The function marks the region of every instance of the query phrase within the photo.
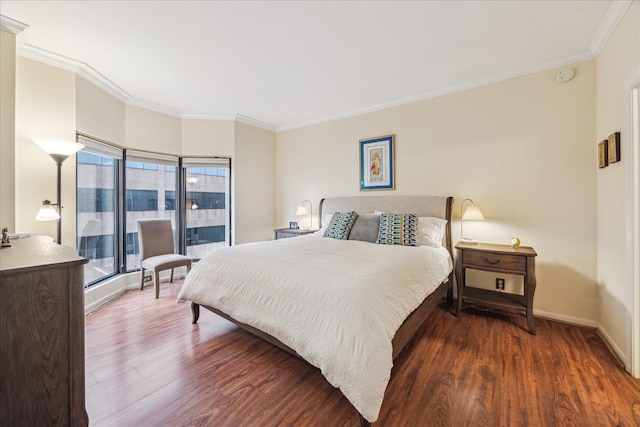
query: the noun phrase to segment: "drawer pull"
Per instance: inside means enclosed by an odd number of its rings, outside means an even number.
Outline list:
[[[500,263],[500,261],[499,259],[495,260],[490,260],[492,259],[485,258],[485,262],[488,264],[495,265]]]

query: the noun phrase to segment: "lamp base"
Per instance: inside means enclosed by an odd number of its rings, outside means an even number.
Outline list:
[[[464,237],[462,237],[462,242],[463,244],[467,244],[471,245],[478,244],[478,242],[477,240]]]

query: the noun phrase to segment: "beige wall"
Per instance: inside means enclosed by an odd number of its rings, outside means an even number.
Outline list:
[[[16,232],[48,235],[53,237],[57,235],[56,221],[46,222],[35,221],[35,217],[44,199],[56,202],[56,184],[57,170],[55,162],[32,141],[33,137],[59,138],[74,141],[76,129],[75,74],[64,70],[22,57],[16,57],[16,125],[15,152]],[[62,243],[75,247],[75,160],[72,156],[62,166]]]
[[[627,291],[626,277],[627,267],[626,241],[631,233],[627,228],[626,217],[627,196],[631,183],[626,178],[626,172],[632,165],[628,150],[624,151],[629,145],[629,129],[625,128],[625,97],[626,93],[625,80],[640,70],[640,2],[635,1],[630,7],[624,17],[600,54],[597,61],[597,122],[596,135],[592,143],[592,150],[595,154],[597,142],[607,138],[612,132],[621,132],[622,142],[621,161],[597,171],[598,223],[598,247],[597,256],[600,315],[600,324],[617,347],[624,350],[626,346],[628,313],[626,305]]]
[[[485,214],[486,222],[465,224],[465,233],[485,242],[508,243],[512,236],[519,236],[525,245],[532,245],[538,253],[535,310],[554,314],[558,317],[594,324],[598,319],[596,272],[596,173],[593,145],[595,134],[595,61],[574,64],[575,78],[561,85],[554,80],[555,69],[453,94],[306,128],[280,133],[277,138],[276,213],[277,225],[282,226],[295,219],[295,209],[302,199],[311,199],[316,216],[318,203],[323,196],[359,195],[359,139],[392,133],[396,135],[396,190],[384,194],[430,194],[455,196],[453,238],[459,238],[460,201],[471,197]]]
[[[233,121],[183,119],[182,123],[181,154],[186,156],[190,155],[195,156],[218,156],[229,157],[233,155],[235,136]]]
[[[0,30],[0,154],[0,228],[8,227],[10,233],[15,233],[15,85],[16,65],[15,46],[16,38],[14,34]]]
[[[127,148],[131,148],[162,153],[180,154],[181,140],[181,119],[177,117],[148,110],[136,106],[126,105],[125,139]]]
[[[257,128],[237,121],[235,127],[235,147],[232,163],[233,185],[232,198],[235,214],[235,222],[232,226],[234,233],[234,244],[273,239],[273,232],[275,221],[275,174],[275,153],[276,135],[272,132]]]
[[[76,78],[76,124],[78,132],[95,137],[107,142],[121,146],[126,146],[125,135],[126,113],[125,104],[89,82],[82,78]]]

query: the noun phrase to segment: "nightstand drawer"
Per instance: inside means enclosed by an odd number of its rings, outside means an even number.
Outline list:
[[[526,272],[527,266],[526,267],[527,258],[519,255],[497,254],[487,252],[471,251],[463,251],[463,266],[472,268],[474,267],[496,269],[502,269],[506,270]]]

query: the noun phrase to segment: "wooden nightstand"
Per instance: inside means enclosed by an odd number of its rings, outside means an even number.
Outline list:
[[[535,268],[535,259],[537,255],[532,247],[512,247],[508,245],[490,244],[466,244],[459,242],[455,247],[458,253],[455,270],[456,276],[458,297],[456,315],[459,316],[464,300],[493,308],[522,311],[526,314],[529,328],[531,334],[536,334],[533,316],[533,302],[536,285]],[[520,295],[471,287],[466,286],[466,268],[493,272],[513,274],[524,276],[524,295]]]
[[[276,240],[280,239],[287,238],[297,237],[313,233],[317,231],[316,229],[298,229],[282,228],[280,229],[274,229],[275,237]]]

